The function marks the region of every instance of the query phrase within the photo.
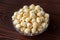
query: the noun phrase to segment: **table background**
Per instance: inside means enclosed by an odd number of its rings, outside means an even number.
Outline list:
[[[60,40],[60,0],[0,0],[0,40]],[[29,4],[33,4],[37,5],[37,4],[44,8],[44,10],[50,14],[50,24],[47,30],[42,34],[36,36],[30,37],[24,36],[18,33],[14,28],[12,24],[11,17],[13,15],[14,11],[16,11],[24,5],[31,5]]]

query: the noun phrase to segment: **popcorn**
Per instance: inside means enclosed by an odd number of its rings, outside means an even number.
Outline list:
[[[23,15],[23,12],[20,12],[20,16]]]
[[[22,7],[24,8],[22,9],[28,9],[28,6],[26,5]]]
[[[39,25],[38,27],[38,31],[40,31],[44,28],[43,27]]]
[[[20,31],[23,32],[24,30],[25,29],[21,28]]]
[[[30,15],[28,13],[24,13],[23,16],[24,17],[26,18]]]
[[[36,21],[37,20],[33,18],[31,21],[32,23]]]
[[[17,19],[20,19],[22,17],[19,15],[17,15]]]
[[[41,20],[38,16],[36,19],[36,20],[38,23],[42,21]]]
[[[50,20],[47,18],[45,18],[45,22],[48,22]]]
[[[49,14],[45,13],[45,18],[49,18]]]
[[[17,24],[16,27],[18,29],[22,26],[19,24]]]
[[[41,22],[44,21],[44,17],[40,17]]]
[[[26,18],[25,21],[28,22],[32,19],[30,18]]]
[[[36,33],[36,29],[33,28],[31,32],[32,32],[32,34]]]
[[[46,28],[46,23],[42,23],[42,27],[45,28]]]
[[[16,18],[16,16],[12,16],[12,20],[15,20]]]
[[[42,32],[43,29],[38,29],[39,32]]]
[[[30,33],[30,29],[29,28],[25,29],[24,33],[25,32],[26,33]]]
[[[26,26],[26,22],[21,22],[21,26]]]
[[[23,16],[23,12],[19,13],[18,16],[19,14],[21,18]]]
[[[17,16],[17,13],[19,12],[14,12],[14,16]]]
[[[34,27],[32,28],[37,28],[38,25],[37,22],[34,22],[32,26]]]
[[[37,13],[37,16],[41,16],[44,15],[44,11],[41,11]]]
[[[36,17],[34,12],[32,11],[30,11],[30,16],[31,18],[35,18]]]
[[[22,7],[24,8],[19,9],[19,11],[14,12],[14,15],[12,17],[13,24],[15,28],[16,28],[21,32],[27,35],[32,35],[30,36],[35,35],[39,33],[42,33],[44,30],[45,29],[48,27],[49,18],[49,14],[45,13],[43,9],[44,8],[42,8],[38,5],[34,6],[36,5],[32,4],[29,6],[25,5],[25,6]]]
[[[43,21],[44,21],[44,17],[38,17],[37,16],[36,21],[39,23]]]
[[[23,17],[19,19],[21,20],[19,21],[25,21],[25,17]]]
[[[30,28],[31,27],[31,23],[27,23],[27,27]]]
[[[29,12],[29,9],[24,9],[24,12],[27,13]]]
[[[35,7],[36,10],[40,10],[41,7],[38,5],[36,6]]]
[[[43,28],[40,24],[38,28],[40,29],[44,29]]]
[[[48,23],[46,23],[46,29],[48,27]]]
[[[32,3],[29,7],[30,9],[34,9],[35,7],[34,3],[33,5]]]
[[[13,23],[15,25],[19,23],[18,20],[14,20]]]

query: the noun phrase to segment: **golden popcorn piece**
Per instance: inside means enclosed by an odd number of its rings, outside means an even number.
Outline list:
[[[32,28],[37,28],[38,25],[37,22],[34,22],[32,26],[34,27]]]
[[[28,13],[24,13],[23,16],[24,17],[26,18],[30,16],[29,15]]]
[[[15,25],[19,23],[17,19],[13,21],[14,26]]]
[[[36,20],[34,17],[31,21],[32,23],[37,21]]]
[[[30,33],[30,29],[28,28],[26,28],[24,32],[24,33],[28,33],[29,34]]]
[[[16,24],[15,28],[16,27],[18,29],[22,26],[20,24]]]
[[[45,18],[49,18],[49,14],[45,13]]]
[[[44,11],[41,11],[37,13],[37,17],[38,16],[40,17],[44,15]]]
[[[28,22],[32,19],[29,17],[24,20],[27,22]]]
[[[36,33],[36,29],[34,28],[31,29],[32,34]]]
[[[28,9],[28,7],[29,6],[25,5],[24,4],[23,9]]]
[[[21,26],[26,26],[26,22],[21,22]]]
[[[35,7],[34,3],[33,5],[32,3],[29,7],[29,9],[34,9]]]

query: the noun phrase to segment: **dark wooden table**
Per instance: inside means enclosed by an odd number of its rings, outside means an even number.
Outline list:
[[[60,40],[60,0],[0,0],[0,40]],[[43,7],[45,11],[49,13],[50,15],[50,23],[48,24],[50,24],[47,30],[43,33],[39,35],[31,37],[26,36],[22,35],[15,30],[12,24],[11,17],[13,15],[14,11],[16,11],[24,5],[31,5],[29,4],[33,4],[37,5],[37,4],[42,6],[40,7]]]

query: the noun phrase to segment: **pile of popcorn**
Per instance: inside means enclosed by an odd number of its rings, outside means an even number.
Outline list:
[[[30,6],[24,5],[23,8],[22,8],[15,12],[14,13],[12,17],[13,24],[15,28],[19,30],[21,32],[27,35],[34,35],[42,32],[43,30],[44,32],[44,28],[45,30],[48,26],[49,16],[49,14],[45,13],[43,9],[43,8],[38,5],[34,6],[36,5],[32,4]]]

